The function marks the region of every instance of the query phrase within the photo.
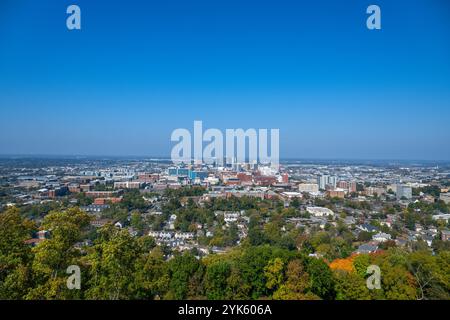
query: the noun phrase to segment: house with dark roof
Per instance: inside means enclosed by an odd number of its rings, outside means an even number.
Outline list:
[[[376,252],[378,250],[378,246],[377,245],[367,244],[363,244],[358,247],[358,249],[354,252],[357,254],[367,254]]]
[[[358,228],[359,229],[363,231],[370,232],[377,232],[378,230],[377,228],[369,224],[365,223],[366,224],[359,225]]]

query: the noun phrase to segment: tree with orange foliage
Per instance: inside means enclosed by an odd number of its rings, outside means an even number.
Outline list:
[[[342,270],[351,273],[355,272],[355,269],[353,263],[354,260],[356,255],[353,255],[349,257],[344,259],[337,259],[333,261],[329,264],[330,269],[335,270]]]

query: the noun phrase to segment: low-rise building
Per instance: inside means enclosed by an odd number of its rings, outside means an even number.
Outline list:
[[[330,216],[334,216],[335,215],[333,211],[327,208],[321,207],[307,207],[306,209],[308,213],[309,213],[316,217]]]
[[[384,188],[380,187],[367,187],[364,192],[365,195],[369,196],[373,196],[378,195],[376,196],[381,196],[381,195],[386,193],[386,190]]]
[[[433,214],[432,219],[437,221],[442,220],[443,220],[448,222],[450,218],[450,214],[437,214],[439,215],[434,215]]]
[[[123,200],[122,199],[121,197],[112,197],[110,198],[98,198],[94,199],[94,204],[97,205],[104,205],[108,203],[119,203]]]
[[[345,197],[346,191],[344,189],[340,188],[334,188],[326,191],[327,196],[331,197],[332,198],[339,198],[343,199]]]
[[[391,240],[391,235],[389,234],[380,232],[372,236],[372,240],[376,241],[377,242],[385,242]]]
[[[109,208],[110,208],[110,206],[106,204],[93,204],[79,208],[82,210],[91,213],[99,213]]]
[[[378,230],[377,228],[369,224],[365,223],[366,224],[363,224],[359,226],[358,225],[358,229],[363,230],[361,231],[372,232],[377,232]]]
[[[138,189],[141,187],[142,183],[143,182],[135,181],[124,181],[120,182],[114,182],[114,189]]]
[[[441,193],[440,196],[440,200],[444,201],[446,204],[450,204],[450,193]]]
[[[378,250],[378,246],[377,245],[369,244],[363,244],[358,247],[358,249],[354,252],[357,254],[368,254],[376,252]]]
[[[308,183],[302,183],[298,185],[298,188],[299,192],[311,193],[315,193],[319,192],[319,186],[318,184]]]
[[[444,241],[449,241],[450,239],[450,231],[448,230],[444,230],[440,233],[442,234],[441,236],[441,240]]]

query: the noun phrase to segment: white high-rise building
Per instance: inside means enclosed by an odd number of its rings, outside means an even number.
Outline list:
[[[326,186],[330,186],[334,188],[336,188],[337,182],[337,178],[334,176],[324,175],[320,175],[322,176],[318,176],[317,181],[318,186],[319,184],[319,189],[324,190],[326,189]]]
[[[396,186],[396,195],[397,199],[405,198],[409,200],[410,199],[412,198],[412,189],[410,186],[404,185],[400,185],[400,184]]]
[[[320,175],[322,176],[318,176],[317,181],[318,186],[319,184],[319,189],[324,190],[325,190],[326,184],[327,186],[329,176],[327,175]]]
[[[336,188],[337,182],[337,178],[334,176],[330,176],[328,180],[328,185],[334,187],[332,188]]]

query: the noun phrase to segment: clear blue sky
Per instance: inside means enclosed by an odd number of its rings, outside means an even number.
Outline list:
[[[1,0],[0,5],[0,154],[133,155],[169,156],[171,148],[170,135],[175,128],[192,128],[194,120],[203,120],[205,127],[226,128],[280,128],[281,157],[381,159],[419,159],[450,160],[450,3],[445,0],[372,1],[360,0],[271,1],[229,0],[106,1],[78,0],[67,1]],[[69,4],[78,4],[82,12],[82,31],[70,31],[65,27],[66,9]],[[369,31],[366,27],[366,7],[377,3],[382,9],[382,31]]]

